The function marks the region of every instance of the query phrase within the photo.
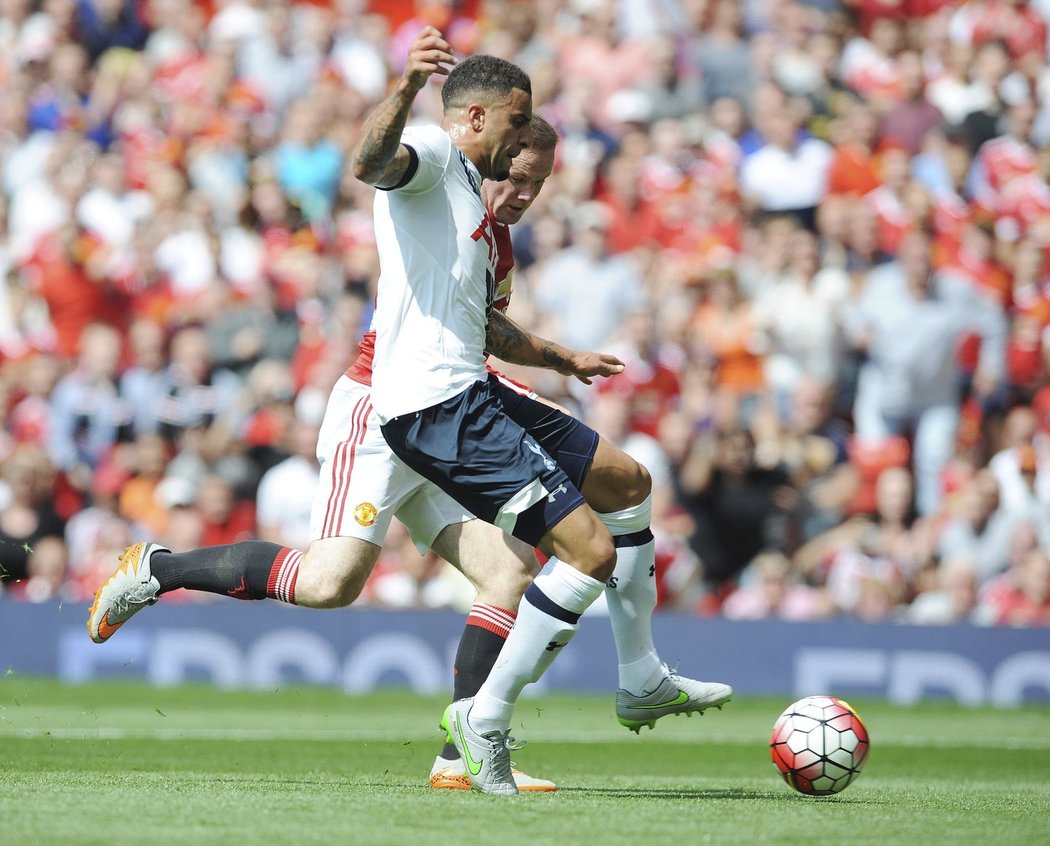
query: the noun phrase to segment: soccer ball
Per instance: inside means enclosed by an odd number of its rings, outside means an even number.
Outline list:
[[[770,743],[772,761],[787,783],[803,794],[821,796],[835,794],[846,788],[859,775],[869,751],[868,732],[857,712],[845,701],[833,696],[809,696],[796,701],[782,713],[773,727]]]

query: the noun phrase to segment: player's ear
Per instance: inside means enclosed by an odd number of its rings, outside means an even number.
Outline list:
[[[476,132],[481,132],[484,128],[486,117],[486,111],[484,106],[478,103],[471,103],[466,110],[468,122],[472,129]]]

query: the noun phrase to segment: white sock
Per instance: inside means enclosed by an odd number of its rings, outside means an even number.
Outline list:
[[[645,501],[634,507],[599,516],[610,531],[617,546],[617,559],[614,573],[607,584],[605,591],[617,654],[619,687],[636,694],[654,690],[666,673],[653,643],[651,621],[657,600],[655,569],[655,543],[649,528],[651,520],[651,497],[647,497]]]
[[[539,678],[576,632],[580,616],[602,591],[605,585],[552,556],[526,592],[513,627],[490,674],[475,697],[469,716],[470,725],[480,733],[508,729],[516,701],[525,685]]]

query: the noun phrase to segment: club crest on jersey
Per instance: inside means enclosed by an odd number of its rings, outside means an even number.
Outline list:
[[[354,509],[353,515],[356,522],[363,527],[370,527],[375,524],[378,516],[377,508],[371,502],[361,502]]]

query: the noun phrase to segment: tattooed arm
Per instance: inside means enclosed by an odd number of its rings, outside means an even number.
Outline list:
[[[574,376],[586,384],[591,384],[591,377],[614,375],[623,371],[624,364],[614,356],[606,354],[573,351],[527,332],[500,311],[492,310],[490,316],[487,332],[487,349],[489,353],[509,363],[552,369],[564,375]]]
[[[370,113],[365,122],[361,138],[354,152],[353,173],[357,179],[377,187],[388,188],[398,185],[410,165],[411,153],[400,141],[415,97],[433,73],[447,75],[449,70],[446,66],[455,62],[449,46],[437,29],[428,26],[421,31],[411,46],[404,73],[393,91]]]

